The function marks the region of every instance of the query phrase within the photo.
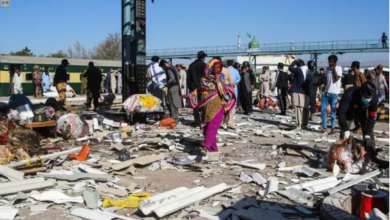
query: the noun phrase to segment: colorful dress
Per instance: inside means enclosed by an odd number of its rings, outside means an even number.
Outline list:
[[[201,128],[206,139],[202,142],[202,146],[207,148],[211,152],[217,152],[218,150],[216,138],[217,133],[220,126],[224,120],[228,121],[230,110],[231,112],[236,103],[236,98],[233,90],[225,79],[225,76],[221,73],[219,80],[212,73],[214,65],[219,64],[221,65],[221,70],[222,72],[222,63],[216,59],[210,61],[206,68],[204,75],[202,78],[200,87],[189,94],[189,102],[192,108],[202,108],[202,121]],[[201,100],[198,100],[198,91],[201,95]]]

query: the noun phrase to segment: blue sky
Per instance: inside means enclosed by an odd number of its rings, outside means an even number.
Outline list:
[[[333,0],[321,1],[299,0],[291,1],[281,0],[156,0],[154,4],[147,0],[147,49],[154,49],[198,46],[236,45],[238,30],[241,30],[243,44],[249,43],[249,39],[245,38],[245,33],[256,34],[256,39],[261,43],[271,43],[286,42],[367,39],[380,38],[382,32],[389,33],[389,0],[383,0],[370,1],[366,0]],[[27,45],[36,55],[53,53],[61,49],[65,50],[77,40],[89,50],[110,33],[121,31],[121,0],[11,0],[11,8],[0,8],[0,53],[7,53],[21,49]],[[343,55],[340,60],[352,59],[361,60],[389,60],[389,54],[382,53],[378,54],[361,54]]]

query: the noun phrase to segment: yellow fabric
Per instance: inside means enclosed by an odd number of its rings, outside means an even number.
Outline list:
[[[155,97],[150,95],[141,95],[139,96],[139,100],[142,104],[142,105],[148,108],[150,108],[154,107],[157,103]]]
[[[106,198],[103,202],[102,208],[113,207],[118,207],[119,209],[128,208],[136,208],[140,206],[140,202],[146,199],[151,196],[147,193],[140,193],[136,194],[133,194],[124,200],[113,200],[109,198]]]

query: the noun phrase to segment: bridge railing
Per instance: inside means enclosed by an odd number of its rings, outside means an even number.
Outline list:
[[[199,47],[179,48],[168,49],[152,50],[148,50],[147,53],[148,56],[154,56],[154,55],[163,57],[166,56],[185,57],[191,55],[197,54],[198,51],[205,51],[208,55],[225,54],[233,54],[231,55],[247,54],[248,52],[255,53],[263,53],[286,52],[294,52],[321,51],[328,51],[330,50],[336,52],[344,50],[374,49],[378,49],[382,48],[382,44],[380,39],[373,39],[369,40],[347,40],[325,41],[299,42],[271,43],[260,44],[260,49],[249,49],[246,45],[239,48],[235,45],[219,46],[209,46]]]

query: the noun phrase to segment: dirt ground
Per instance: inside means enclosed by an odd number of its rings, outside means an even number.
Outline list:
[[[221,183],[232,185],[240,184],[240,172],[250,175],[258,171],[264,178],[278,180],[280,190],[286,186],[295,184],[290,179],[299,179],[300,183],[310,180],[314,178],[293,174],[289,172],[283,172],[283,177],[277,170],[277,164],[285,160],[287,167],[299,165],[306,165],[316,168],[322,168],[325,155],[317,152],[327,152],[332,144],[324,142],[317,142],[313,140],[321,138],[338,140],[338,133],[334,135],[324,135],[318,131],[303,131],[293,130],[293,138],[281,134],[277,125],[283,120],[288,123],[292,123],[293,111],[287,114],[292,118],[279,118],[274,113],[257,111],[250,117],[240,114],[236,115],[235,123],[247,122],[252,124],[238,127],[234,130],[227,130],[238,135],[236,136],[218,134],[218,143],[225,146],[219,147],[220,152],[219,157],[216,161],[206,161],[189,165],[172,165],[170,169],[163,170],[159,169],[153,171],[149,170],[150,166],[138,167],[135,175],[126,174],[122,176],[138,184],[143,191],[155,194],[163,192],[179,187],[192,188],[198,186],[211,187]],[[239,193],[224,192],[169,215],[162,219],[182,219],[181,217],[192,212],[191,207],[205,206],[215,210],[222,210],[245,198],[252,197],[256,199],[266,215],[280,214],[280,210],[285,210],[290,207],[289,212],[300,213],[292,208],[297,204],[292,201],[275,193],[267,197],[259,196],[258,191],[265,188],[252,182],[239,185]],[[53,204],[45,212],[30,216],[29,202],[21,202],[17,219],[42,220],[57,220],[80,219],[70,215],[70,210],[75,207],[85,207],[85,204]],[[190,143],[179,136],[180,142],[190,153],[179,150],[170,151],[164,146],[150,148],[132,152],[131,156],[140,156],[164,152],[168,158],[175,156],[179,158],[185,158],[198,150],[199,144]],[[172,131],[167,131],[170,135],[186,129],[191,138],[202,140],[202,136],[199,129],[191,127],[187,125],[192,119],[191,109],[181,110],[181,118],[182,124]],[[101,145],[94,148],[94,144],[90,144],[91,149],[90,156],[100,155],[100,161],[105,161],[117,158],[117,152]],[[300,142],[309,142],[302,144],[309,150],[309,156],[301,155],[291,155],[286,153],[286,146],[303,146]],[[122,209],[115,213],[136,219],[159,219],[155,216],[145,218],[138,210]],[[267,165],[266,169],[260,170],[233,165],[234,161],[250,161],[250,163],[262,163]],[[389,161],[388,143],[381,142],[376,144],[383,149],[380,153],[382,159]],[[377,122],[374,129],[389,133],[389,122]],[[314,214],[304,219],[319,219],[319,206],[311,210]],[[143,134],[155,134],[156,125],[146,124],[153,130]],[[318,114],[310,125],[318,125],[321,120]],[[254,130],[262,130],[268,137],[256,135]],[[95,137],[104,137],[109,131],[95,133]],[[319,178],[323,178],[332,175],[328,171]],[[136,136],[129,138],[133,141],[142,140]],[[215,197],[221,197],[225,197],[217,204]],[[70,196],[82,195],[80,193],[69,193]],[[195,216],[191,219],[207,219]],[[113,170],[100,169],[108,173]],[[361,140],[361,135],[354,135]],[[298,147],[298,153],[303,149]],[[64,169],[68,167],[61,165]],[[320,195],[319,200],[324,197]]]

